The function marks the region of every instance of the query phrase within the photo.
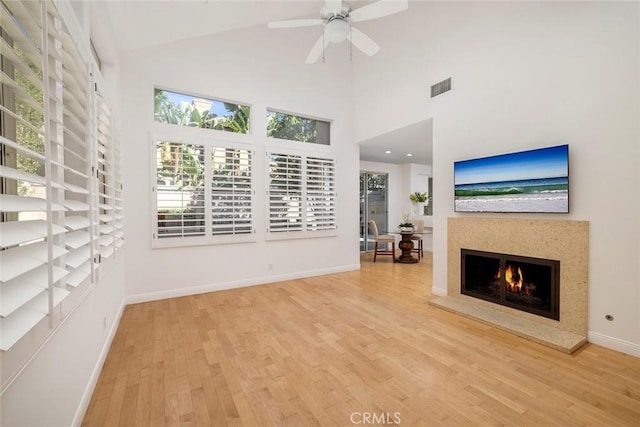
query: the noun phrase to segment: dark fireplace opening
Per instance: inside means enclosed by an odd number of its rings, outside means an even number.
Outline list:
[[[559,320],[559,303],[560,261],[464,249],[461,249],[461,293],[470,296],[478,298],[552,319]]]

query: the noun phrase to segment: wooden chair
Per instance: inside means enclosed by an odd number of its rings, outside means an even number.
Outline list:
[[[374,235],[375,241],[374,253],[374,257],[373,261],[375,262],[378,254],[383,255],[392,255],[394,263],[396,259],[395,254],[395,237],[391,235],[379,235],[378,229],[376,224],[374,220],[370,220],[368,223],[370,228]],[[379,249],[379,244],[381,243],[385,244],[387,247],[386,249]],[[388,250],[388,244],[391,243],[392,249]]]
[[[424,256],[423,251],[423,240],[424,224],[424,220],[420,219],[413,219],[413,220],[408,221],[414,225],[415,234],[411,238],[415,243],[412,253],[418,253],[418,261]]]

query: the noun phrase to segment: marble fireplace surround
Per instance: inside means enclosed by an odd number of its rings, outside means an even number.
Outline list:
[[[573,352],[587,341],[588,299],[588,265],[589,225],[588,221],[512,219],[462,217],[449,217],[448,221],[447,268],[447,296],[435,298],[429,303],[442,308],[487,323],[529,339],[568,353]],[[464,295],[460,293],[461,270],[461,248],[556,260],[560,260],[560,321],[550,319]]]

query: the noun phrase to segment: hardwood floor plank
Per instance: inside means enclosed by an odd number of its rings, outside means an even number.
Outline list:
[[[508,425],[519,426],[562,425],[613,425],[638,427],[640,418],[640,359],[588,344],[571,356],[464,317],[429,306],[432,260],[428,253],[419,264],[397,264],[383,259],[373,264],[368,254],[361,258],[361,270],[127,306],[83,422],[83,426],[125,425],[130,426],[265,426],[269,425],[298,426],[351,425],[365,414],[390,417],[397,412],[404,426]]]
[[[174,393],[168,394],[165,399],[164,416],[164,422],[167,427],[180,426],[179,405],[178,395],[177,391]]]
[[[105,423],[109,425],[118,425],[125,400],[127,381],[126,376],[118,376],[114,385],[112,394],[108,397],[109,405],[106,418]]]
[[[124,426],[131,423],[131,420],[134,420],[137,408],[137,398],[139,386],[137,384],[133,385],[128,385],[125,391],[124,401],[121,414],[119,419],[117,425]]]

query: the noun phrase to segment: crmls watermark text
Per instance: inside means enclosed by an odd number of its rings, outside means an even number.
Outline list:
[[[384,425],[397,425],[401,424],[401,414],[398,412],[365,412],[355,412],[351,413],[350,418],[351,423],[357,425],[365,425],[369,424]]]

